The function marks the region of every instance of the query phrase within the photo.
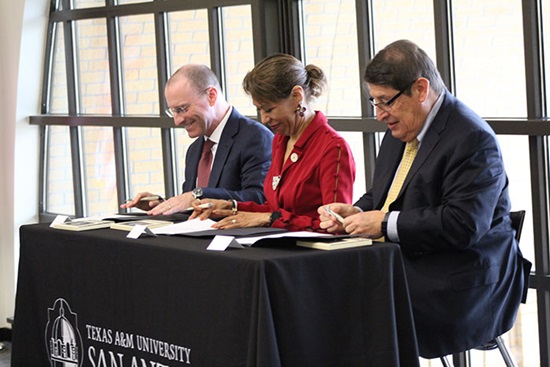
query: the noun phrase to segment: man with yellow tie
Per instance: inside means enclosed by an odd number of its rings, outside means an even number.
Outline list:
[[[470,349],[488,342],[512,328],[519,305],[526,292],[530,263],[522,257],[511,226],[508,182],[497,138],[488,124],[465,105],[448,92],[435,65],[421,48],[409,41],[401,40],[388,45],[373,58],[367,67],[364,76],[378,120],[386,124],[388,128],[379,150],[371,189],[353,205],[335,203],[328,206],[343,217],[343,223],[331,217],[324,207],[319,208],[323,228],[331,232],[343,232],[399,243],[404,259],[409,285],[420,355],[426,358],[433,358]]]

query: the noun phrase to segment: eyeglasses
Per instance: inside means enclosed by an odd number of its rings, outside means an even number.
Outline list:
[[[192,104],[193,103],[188,103],[190,104],[185,104],[180,106],[167,108],[164,113],[169,117],[173,118],[178,115],[178,116],[187,113]],[[203,95],[204,94],[210,89],[210,86],[203,91]]]
[[[190,105],[184,105],[180,106],[171,108],[167,108],[165,111],[165,114],[169,117],[173,118],[177,115],[182,115],[186,113],[189,109]]]
[[[412,86],[417,79],[415,79],[410,83],[402,90],[397,93],[397,94],[388,101],[386,102],[375,102],[374,98],[370,96],[369,100],[371,104],[374,108],[378,108],[382,110],[383,111],[388,112],[392,110],[392,104],[407,90]]]

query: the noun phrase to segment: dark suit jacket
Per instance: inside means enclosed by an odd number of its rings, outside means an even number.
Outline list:
[[[243,116],[234,108],[224,128],[215,156],[207,188],[203,188],[203,196],[207,198],[226,199],[234,199],[240,201],[252,201],[260,203],[264,202],[263,184],[265,176],[271,164],[271,152],[273,135],[271,131],[261,124]],[[196,188],[197,170],[204,143],[204,138],[200,137],[189,146],[186,156],[185,181],[182,188],[184,193]]]
[[[466,350],[480,345],[509,330],[513,325],[519,304],[526,289],[530,264],[521,256],[509,218],[510,204],[507,178],[498,142],[490,126],[451,94],[446,93],[444,102],[422,141],[416,158],[396,200],[390,207],[390,211],[400,211],[397,226],[408,278],[421,357],[430,358]],[[388,130],[381,145],[374,175],[373,186],[356,204],[364,210],[381,209],[404,150],[404,143],[392,137]]]

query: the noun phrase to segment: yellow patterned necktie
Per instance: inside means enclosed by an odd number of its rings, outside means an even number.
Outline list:
[[[417,154],[419,141],[416,138],[412,141],[407,143],[402,158],[398,171],[395,177],[391,187],[389,191],[384,205],[381,210],[384,212],[389,212],[389,205],[394,202],[398,195],[403,185],[404,181]]]

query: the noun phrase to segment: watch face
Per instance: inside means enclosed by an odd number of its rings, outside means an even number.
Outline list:
[[[203,193],[202,189],[200,188],[195,188],[192,192],[192,194],[196,197],[194,198],[198,198],[202,197]]]

